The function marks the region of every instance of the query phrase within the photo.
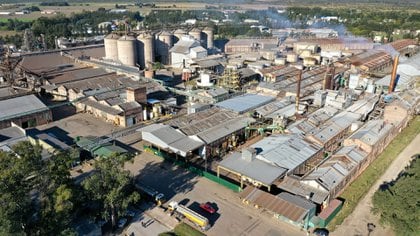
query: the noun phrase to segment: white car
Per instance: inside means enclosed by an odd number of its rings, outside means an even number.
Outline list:
[[[124,227],[127,222],[127,219],[125,218],[121,218],[118,222],[118,227],[120,228]]]

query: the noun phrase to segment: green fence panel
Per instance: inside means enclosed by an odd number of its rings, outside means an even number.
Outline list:
[[[239,186],[232,183],[208,172],[200,169],[193,166],[187,165],[189,164],[185,162],[180,160],[176,160],[167,154],[156,149],[152,147],[146,146],[144,146],[144,150],[155,155],[174,162],[174,164],[183,167],[196,174],[204,177],[225,187],[230,189],[235,192],[241,192],[242,190]]]

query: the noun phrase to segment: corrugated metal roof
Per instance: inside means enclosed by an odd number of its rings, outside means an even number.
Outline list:
[[[26,95],[28,96],[23,96],[9,99],[0,101],[0,120],[5,120],[26,115],[32,114],[38,112],[49,111],[48,107],[40,100],[34,95]]]
[[[312,144],[304,140],[298,136],[290,134],[288,135],[280,134],[282,135],[273,135],[268,137],[250,146],[260,151],[257,154],[257,158],[284,168],[288,169],[289,171],[294,169],[312,157],[321,150],[320,146]]]
[[[248,123],[253,122],[256,120],[255,119],[248,117],[239,117],[239,118],[223,123],[217,126],[199,133],[197,135],[198,137],[208,144],[210,144],[235,132],[245,128],[246,127]]]
[[[100,111],[102,111],[108,114],[114,115],[118,115],[122,113],[122,111],[117,109],[113,107],[108,106],[92,100],[88,98],[86,99],[80,100],[79,102],[87,106],[92,107]]]
[[[370,121],[369,121],[362,127],[349,137],[348,139],[357,139],[371,146],[375,145],[378,141],[379,140],[389,133],[392,128],[392,125],[386,123],[382,120],[372,120]]]
[[[292,195],[288,193],[282,193],[276,196],[253,187],[247,187],[241,195],[245,201],[253,202],[252,203],[264,208],[269,211],[282,216],[300,224],[311,209],[315,208],[314,204],[299,197]]]
[[[271,184],[286,173],[287,170],[283,168],[271,165],[270,164],[255,158],[249,161],[245,160],[241,157],[241,153],[235,152],[224,158],[225,159],[218,164],[225,168],[241,174],[252,179],[260,182],[268,186],[271,186]]]
[[[309,196],[311,201],[312,201],[318,204],[322,204],[327,198],[330,192],[315,188],[300,181],[292,177],[290,177],[286,176],[283,180],[278,186],[279,188],[292,193],[306,198],[307,197]]]
[[[234,111],[238,113],[242,113],[255,109],[268,103],[275,100],[273,99],[276,99],[272,97],[255,94],[245,94],[240,96],[239,96],[214,104],[219,107],[220,107]]]
[[[204,143],[189,137],[171,127],[171,126],[159,124],[153,124],[140,129],[139,129],[142,133],[143,140],[150,142],[156,145],[160,146],[159,142],[166,147],[166,146],[171,150],[176,153],[178,153],[183,156],[186,156],[188,152],[195,150],[204,145]],[[148,133],[152,136],[145,135],[145,133]]]

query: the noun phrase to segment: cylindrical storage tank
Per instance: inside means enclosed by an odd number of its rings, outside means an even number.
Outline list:
[[[174,36],[174,43],[175,43],[180,40],[181,40],[182,36],[186,35],[188,33],[182,29],[178,29],[176,30],[175,30],[173,34]]]
[[[149,64],[153,63],[155,61],[154,56],[154,37],[152,34],[144,33],[140,34],[137,38],[138,42],[138,57],[139,63],[142,69],[148,68]]]
[[[287,62],[292,63],[296,63],[298,59],[298,55],[294,53],[289,53],[286,58]]]
[[[200,42],[200,43],[202,42],[201,39],[202,41],[201,36],[201,32],[203,31],[199,30],[201,29],[196,28],[192,29],[189,33],[189,35],[190,35]]]
[[[156,48],[157,49],[157,53],[160,57],[161,63],[166,65],[169,64],[169,50],[173,45],[173,35],[170,33],[166,31],[162,31],[158,36],[158,44]]]
[[[108,59],[116,61],[118,60],[118,51],[117,42],[119,38],[119,36],[115,34],[112,33],[112,34],[107,35],[104,39],[105,54],[105,58]]]
[[[136,66],[137,58],[136,40],[133,36],[125,35],[121,37],[120,37],[117,42],[118,54],[118,60],[123,64],[129,66]]]
[[[203,31],[203,32],[206,36],[205,44],[206,48],[213,48],[214,46],[214,32],[212,28],[208,27],[206,27]]]
[[[143,120],[147,120],[148,118],[148,113],[146,109],[144,110],[143,111]]]

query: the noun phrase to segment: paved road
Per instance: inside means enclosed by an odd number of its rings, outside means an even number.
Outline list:
[[[335,235],[339,236],[344,235],[368,235],[367,227],[367,223],[372,223],[376,225],[375,230],[370,235],[372,236],[395,235],[390,227],[384,227],[379,224],[379,217],[371,213],[370,210],[372,206],[372,198],[375,192],[383,182],[389,182],[396,178],[399,173],[409,164],[412,156],[420,152],[419,146],[420,142],[420,134],[418,134],[414,140],[404,149],[392,163],[387,170],[373,186],[359,203],[353,213],[346,218],[342,225],[339,226],[331,235]]]
[[[163,232],[167,232],[171,230],[171,229],[167,227],[163,224],[156,220],[145,214],[138,214],[140,215],[136,215],[129,226],[121,235],[125,235],[126,234],[132,236],[155,236]],[[141,224],[142,222],[146,223],[148,227],[143,227]]]
[[[139,182],[152,187],[163,193],[167,196],[169,201],[177,201],[202,214],[208,218],[211,224],[211,228],[205,232],[208,236],[230,235],[235,236],[239,235],[250,236],[272,236],[307,235],[296,227],[277,219],[273,219],[273,215],[243,204],[236,193],[224,187],[205,178],[199,177],[183,169],[162,161],[162,159],[148,153],[144,152],[134,158],[134,163],[127,163],[125,168],[131,171]],[[199,203],[208,201],[215,204],[217,211],[214,215],[210,215],[203,211],[198,207]],[[169,220],[154,214],[149,209],[148,214],[153,216],[167,226],[171,225]]]

